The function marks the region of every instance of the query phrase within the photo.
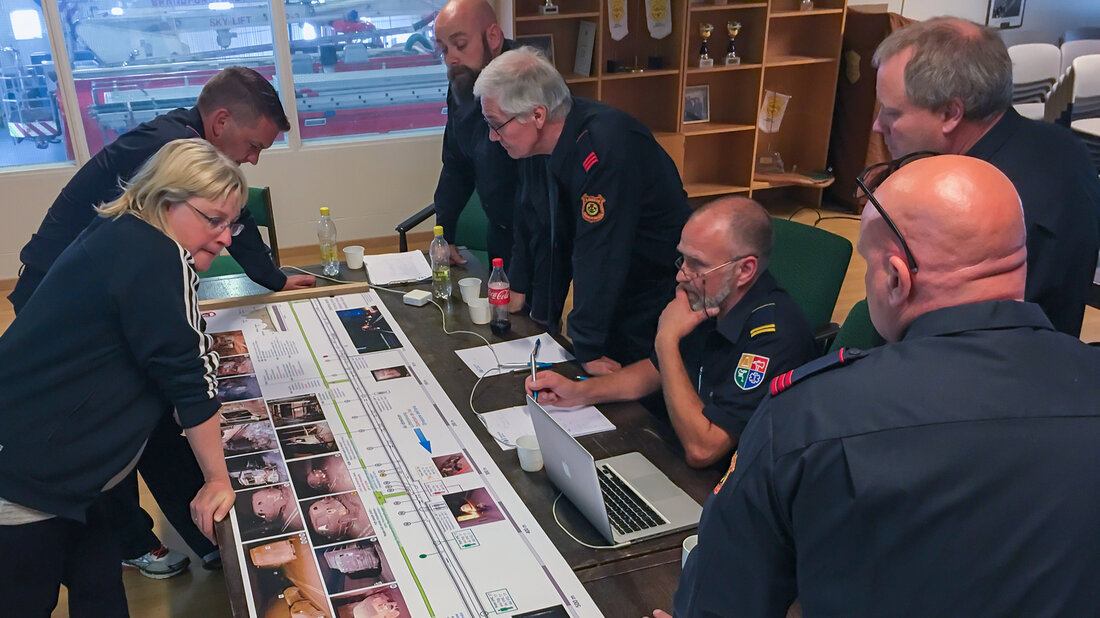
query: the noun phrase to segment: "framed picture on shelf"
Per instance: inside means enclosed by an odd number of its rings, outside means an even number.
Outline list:
[[[515,37],[516,46],[530,46],[535,48],[542,52],[547,58],[551,64],[555,64],[554,43],[552,34],[536,34],[532,35],[520,35]]]
[[[686,87],[684,93],[684,101],[683,124],[704,123],[710,121],[709,104],[709,85],[690,86]]]
[[[1021,27],[1025,5],[1025,0],[990,0],[989,2],[986,25],[990,27],[1004,29]]]

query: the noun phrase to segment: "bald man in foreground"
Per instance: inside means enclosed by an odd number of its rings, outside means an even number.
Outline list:
[[[1095,452],[1100,426],[1100,351],[1055,330],[1038,305],[1023,302],[1026,268],[1025,226],[1019,199],[1010,181],[992,165],[971,157],[945,155],[910,162],[880,185],[874,196],[900,233],[896,235],[874,203],[864,208],[858,249],[867,262],[866,285],[872,321],[889,343],[868,353],[850,352],[816,361],[777,379],[743,434],[736,464],[704,507],[698,545],[688,559],[674,602],[676,616],[783,616],[797,596],[805,616],[1095,616],[1100,599],[1100,462]],[[916,267],[911,269],[901,238],[905,239]]]

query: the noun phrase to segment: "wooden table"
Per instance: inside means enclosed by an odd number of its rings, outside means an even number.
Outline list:
[[[668,608],[679,577],[682,540],[693,531],[668,535],[614,550],[595,550],[581,546],[567,536],[555,522],[550,509],[558,492],[543,472],[522,472],[515,452],[502,450],[466,403],[476,378],[453,351],[482,344],[480,340],[468,335],[441,336],[440,312],[433,306],[415,307],[404,304],[399,295],[379,292],[381,298],[452,401],[606,616],[638,617],[649,614],[653,608]],[[619,429],[578,438],[596,459],[637,451],[643,454],[701,505],[724,472],[724,465],[700,471],[687,467],[681,447],[670,425],[633,401],[598,406]],[[482,379],[474,398],[474,406],[480,412],[523,404],[525,371]],[[457,280],[470,275],[486,279],[485,269],[471,259],[467,266],[451,267],[456,297],[445,306],[449,330],[470,330],[481,334],[492,342],[500,340],[485,326],[474,325],[457,293]],[[266,292],[239,274],[205,279],[200,286],[200,298]],[[558,502],[558,518],[580,539],[595,546],[607,542],[565,498]],[[540,333],[542,328],[524,316],[513,316],[511,339]],[[278,302],[302,295],[303,291],[277,293],[255,298],[255,303]],[[341,263],[340,279],[350,282],[366,282],[364,270],[348,272]],[[234,565],[226,565],[226,578],[233,594],[245,594],[238,578],[232,577]],[[557,365],[556,370],[571,376],[580,374],[579,365]],[[403,291],[431,286],[427,284],[392,286]],[[351,293],[334,286],[332,294]],[[316,297],[317,289],[303,292]],[[305,270],[320,272],[316,265]],[[237,616],[237,601],[231,599]],[[332,285],[320,279],[320,285]]]

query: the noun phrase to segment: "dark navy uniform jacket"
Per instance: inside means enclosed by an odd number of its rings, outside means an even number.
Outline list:
[[[1100,241],[1100,181],[1083,144],[1063,127],[1024,118],[1010,107],[1004,115],[966,154],[993,164],[1012,181],[1021,198],[1027,230],[1027,250],[1028,266],[1025,299],[1039,304],[1058,330],[1076,337],[1080,335],[1086,299],[1093,279]]]
[[[453,245],[459,218],[475,188],[489,222],[487,238],[489,258],[500,257],[504,259],[506,268],[510,269],[513,238],[513,215],[517,186],[517,163],[500,144],[490,141],[488,125],[485,121],[479,101],[473,98],[463,102],[449,89],[447,99],[447,122],[444,132],[442,155],[443,166],[434,196],[437,224],[443,226],[445,239]],[[509,51],[515,47],[513,41],[505,39],[502,51]]]
[[[18,313],[56,259],[95,217],[94,207],[112,201],[121,195],[120,181],[128,181],[144,163],[168,142],[179,139],[206,138],[198,108],[185,109],[179,108],[142,124],[105,147],[84,165],[64,187],[48,211],[38,230],[19,253],[24,269],[16,286],[9,298]],[[286,276],[273,263],[254,220],[245,209],[238,221],[246,227],[234,238],[228,250],[252,280],[273,290],[278,290],[285,286]]]
[[[524,265],[530,272],[516,289],[524,293],[531,281],[548,281],[548,291],[530,289],[533,314],[556,326],[572,279],[574,305],[566,326],[578,361],[587,362],[605,355],[624,364],[645,358],[651,350],[658,317],[673,295],[679,234],[691,211],[676,166],[645,126],[625,112],[595,101],[575,97],[556,147],[548,159],[537,157],[523,160],[522,178],[549,178],[545,199],[525,186],[528,199],[550,201],[555,205],[543,234],[543,247],[534,250],[550,253],[531,255],[532,247],[518,231],[513,262]],[[531,264],[544,264],[540,269],[530,269]]]
[[[796,596],[806,616],[884,617],[973,616],[1095,616],[1100,604],[1100,459],[1095,451],[1100,425],[1100,350],[1054,330],[1038,305],[1012,301],[994,301],[939,309],[916,318],[900,342],[875,349],[848,364],[799,379],[799,368],[789,389],[766,398],[742,435],[736,467],[708,500],[700,524],[700,544],[690,555],[674,602],[676,616],[783,616]]]
[[[703,412],[705,417],[735,439],[740,435],[767,391],[767,384],[774,376],[795,368],[813,359],[816,355],[813,332],[800,309],[766,270],[728,314],[719,320],[710,319],[702,323],[681,340],[679,348],[686,369],[704,405]],[[655,350],[649,358],[660,369]]]

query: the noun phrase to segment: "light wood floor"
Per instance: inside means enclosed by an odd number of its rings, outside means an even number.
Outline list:
[[[133,571],[127,571],[124,575],[131,615],[143,618],[192,617],[211,618],[231,617],[222,572],[209,572],[201,570],[199,558],[191,554],[193,566],[189,572],[171,579],[158,581],[145,578]],[[853,257],[834,312],[833,320],[841,324],[851,307],[865,296],[863,279],[867,265],[856,252]],[[185,550],[187,546],[167,524],[142,484],[142,503],[154,518],[156,532],[165,543],[176,549]],[[842,235],[855,243],[858,233],[858,221],[852,219],[832,218],[820,221],[818,227]],[[1100,341],[1100,311],[1087,306],[1082,336],[1083,341]],[[7,328],[14,317],[10,304],[5,300],[9,290],[0,290],[0,331]],[[825,217],[839,217],[836,212],[804,210],[795,215],[794,220],[812,225],[819,215]],[[68,618],[64,590],[54,617]],[[311,252],[303,252],[301,259],[294,256],[289,262],[304,265],[315,259]],[[778,216],[790,213],[774,212]]]

